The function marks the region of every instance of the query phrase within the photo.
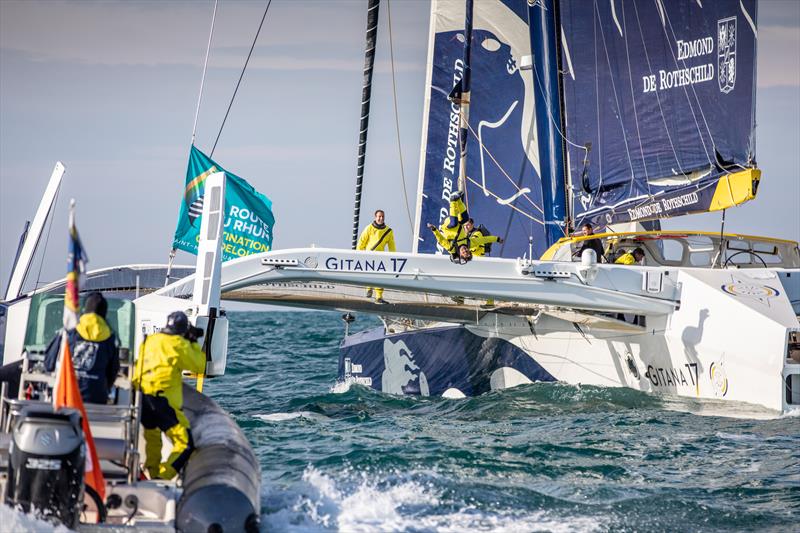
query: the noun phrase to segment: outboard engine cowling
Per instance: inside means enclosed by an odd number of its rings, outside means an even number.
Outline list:
[[[4,500],[7,505],[29,512],[49,521],[55,520],[73,529],[78,521],[83,501],[85,458],[85,450],[80,413],[74,409],[62,409],[56,414],[49,405],[24,406],[14,422],[9,457],[8,478]]]

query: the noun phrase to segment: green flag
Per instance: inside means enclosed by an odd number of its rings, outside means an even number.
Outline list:
[[[271,250],[272,244],[274,217],[271,210],[272,204],[271,200],[257,191],[245,180],[227,171],[192,145],[186,176],[186,184],[173,243],[174,247],[197,255],[206,177],[217,172],[226,172],[226,187],[224,232],[222,246],[223,261]]]

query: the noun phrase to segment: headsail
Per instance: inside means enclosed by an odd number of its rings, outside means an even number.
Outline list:
[[[647,2],[564,0],[560,2],[564,96],[568,162],[575,223],[590,219],[597,224],[658,219],[689,213],[719,210],[753,199],[760,174],[755,168],[755,142],[756,0],[672,1],[655,0]]]
[[[506,241],[493,256],[518,257],[528,253],[530,236],[533,240],[534,255],[538,257],[547,246],[542,216],[542,195],[534,107],[534,81],[532,72],[519,70],[522,58],[531,54],[527,2],[507,0],[482,0],[474,4],[471,58],[471,88],[467,169],[467,196],[470,215]],[[460,168],[458,139],[459,105],[448,100],[448,96],[463,74],[465,4],[462,0],[432,0],[431,23],[419,187],[414,251],[425,253],[436,253],[436,242],[425,228],[425,223],[439,224],[447,214],[450,194],[458,188],[457,182]]]

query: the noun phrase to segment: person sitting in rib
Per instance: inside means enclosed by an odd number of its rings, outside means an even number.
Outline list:
[[[470,220],[466,206],[463,201],[463,191],[458,191],[451,196],[450,201],[449,215],[438,228],[429,222],[427,226],[434,234],[439,245],[449,252],[452,261],[459,264],[464,264],[470,261],[474,255],[470,248],[473,244],[464,225]],[[502,242],[497,236],[486,237],[482,236],[474,238],[474,246],[491,242]]]

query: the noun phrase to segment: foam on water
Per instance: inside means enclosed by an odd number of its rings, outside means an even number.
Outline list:
[[[0,503],[0,530],[4,533],[27,533],[31,532],[42,533],[69,533],[71,530],[62,525],[54,525],[33,516],[13,509],[4,504]]]
[[[257,414],[253,417],[270,422],[280,422],[298,419],[305,419],[313,421],[322,422],[330,420],[327,416],[309,411],[301,411],[297,412],[287,412],[267,414]]]
[[[267,529],[286,531],[332,530],[359,532],[384,531],[428,531],[457,532],[472,530],[477,531],[553,531],[557,532],[594,531],[602,529],[602,521],[583,517],[558,517],[548,512],[504,509],[500,506],[494,510],[483,509],[473,504],[454,511],[441,490],[433,484],[413,479],[419,473],[414,471],[369,473],[350,468],[340,473],[339,481],[310,465],[304,471],[301,484],[295,488],[295,498],[289,513],[285,508],[273,514],[266,513],[262,518]]]

